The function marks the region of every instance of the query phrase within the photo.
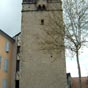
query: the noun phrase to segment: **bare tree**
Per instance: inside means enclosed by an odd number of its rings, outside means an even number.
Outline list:
[[[87,0],[64,0],[63,3],[63,7],[64,11],[63,12],[64,17],[60,14],[63,14],[60,12],[61,13],[53,12],[49,14],[49,19],[47,20],[51,20],[47,24],[44,30],[45,34],[46,34],[47,38],[43,38],[43,39],[42,43],[41,41],[42,49],[47,51],[51,53],[52,56],[52,52],[60,53],[61,51],[60,47],[61,48],[64,49],[64,45],[61,44],[63,44],[61,40],[63,40],[64,37],[64,40],[66,49],[70,50],[71,52],[75,53],[76,58],[77,62],[78,69],[79,79],[79,88],[82,88],[81,83],[81,72],[79,60],[80,58],[79,59],[80,48],[81,50],[82,46],[85,46],[87,41],[88,31],[88,5],[86,1]],[[64,18],[65,25],[64,27],[63,24],[64,26],[63,21],[62,19]],[[65,33],[65,38],[64,36]]]
[[[79,54],[81,47],[85,45],[87,41],[88,31],[88,9],[87,2],[84,0],[65,0],[64,3],[64,10],[65,26],[65,39],[66,39],[65,43],[67,48],[71,50],[71,51],[75,53],[77,61],[78,68],[79,80],[79,88],[82,88],[81,83],[81,72],[79,60]]]

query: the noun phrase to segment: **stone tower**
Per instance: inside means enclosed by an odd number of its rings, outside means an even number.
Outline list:
[[[48,40],[52,40],[52,38],[49,39],[49,37],[46,32],[44,31],[48,29],[48,31],[51,30],[51,26],[49,25],[54,25],[54,20],[50,18],[53,16],[53,19],[57,14],[60,16],[60,20],[56,19],[56,20],[60,22],[61,25],[63,25],[62,8],[62,4],[61,0],[24,0],[22,6],[22,39],[21,56],[21,67],[20,72],[21,70],[20,83],[20,88],[66,88],[66,80],[65,59],[64,48],[61,48],[61,46],[58,47],[58,50],[61,51],[57,53],[55,50],[51,49],[50,50],[50,46],[52,49],[52,43],[50,43],[50,45],[43,41]],[[64,35],[61,35],[58,39],[58,44],[60,45],[64,45]],[[60,30],[63,30],[63,27],[60,28],[58,27],[59,32],[63,32]],[[51,14],[55,13],[54,16]],[[52,23],[53,21],[53,24],[50,23]]]

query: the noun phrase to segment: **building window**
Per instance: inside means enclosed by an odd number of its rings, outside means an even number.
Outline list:
[[[0,55],[0,67],[1,69],[1,64],[2,58]]]
[[[15,88],[19,88],[19,80],[16,80],[15,83]]]
[[[44,25],[44,19],[41,19],[41,25]]]
[[[17,46],[17,54],[20,53],[20,46]]]
[[[46,6],[44,4],[42,7],[43,10],[46,10]]]
[[[3,79],[3,84],[2,85],[3,87],[1,88],[8,88],[7,85],[7,80],[5,79]]]
[[[4,71],[7,72],[8,70],[8,59],[5,59],[4,64]]]
[[[42,9],[41,5],[38,5],[37,9],[38,11],[42,10]]]
[[[16,63],[16,72],[19,71],[20,65],[20,60],[17,60]]]
[[[5,45],[5,50],[8,54],[10,47],[10,45],[8,41],[7,41]]]
[[[46,10],[46,6],[44,5],[38,5],[37,9],[38,11],[42,11]]]

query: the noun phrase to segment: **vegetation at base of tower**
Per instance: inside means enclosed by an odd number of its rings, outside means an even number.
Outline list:
[[[79,54],[81,54],[80,51],[81,48],[87,46],[88,38],[87,39],[88,35],[88,5],[87,0],[64,0],[63,3],[63,13],[64,17],[62,17],[60,10],[58,14],[57,14],[54,12],[51,13],[53,14],[49,14],[49,20],[50,20],[49,22],[46,26],[47,26],[44,31],[45,31],[45,32],[47,36],[47,38],[42,39],[44,40],[41,44],[43,45],[42,49],[47,51],[51,53],[52,56],[53,52],[57,52],[57,54],[61,52],[61,49],[60,48],[64,49],[64,45],[61,45],[60,46],[60,41],[63,42],[63,41],[60,40],[61,37],[63,40],[63,36],[65,33],[65,39],[64,37],[65,45],[66,49],[75,54],[75,55],[77,62],[78,69],[79,79],[79,88],[82,88],[81,83],[81,70],[79,60],[80,59]],[[63,23],[62,18],[64,18],[65,26],[63,26]],[[49,26],[51,30],[50,31],[48,27],[47,25],[50,25]],[[64,30],[65,28],[65,32]],[[61,43],[62,44],[64,43]]]

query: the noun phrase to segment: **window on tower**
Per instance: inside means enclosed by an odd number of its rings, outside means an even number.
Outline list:
[[[23,0],[23,2],[30,3],[36,3],[36,0]]]
[[[41,19],[41,25],[44,25],[44,19]]]
[[[46,6],[44,5],[38,5],[37,8],[38,11],[41,11],[46,10]]]
[[[41,5],[38,5],[37,10],[41,10],[42,9]]]

